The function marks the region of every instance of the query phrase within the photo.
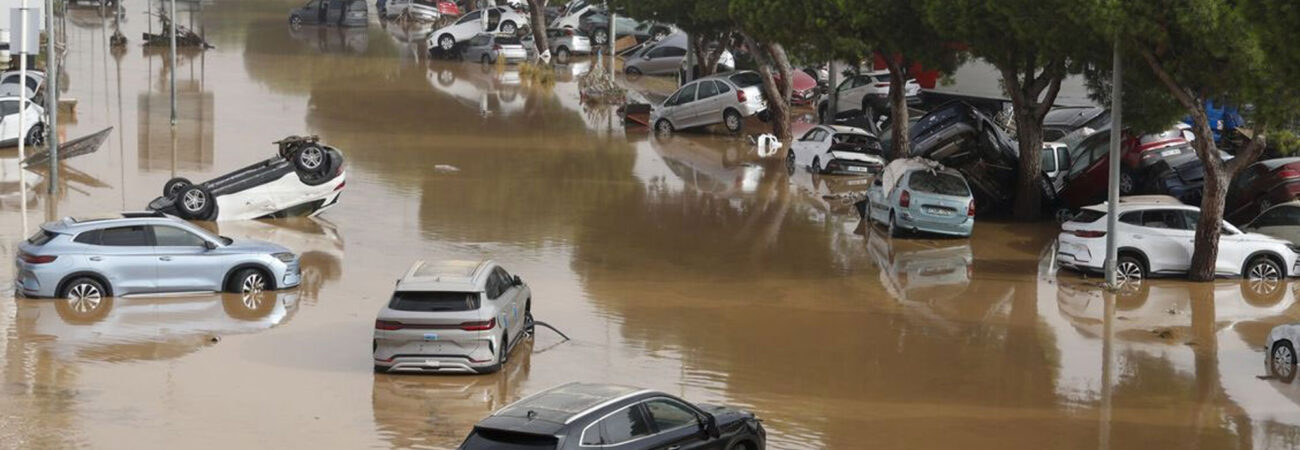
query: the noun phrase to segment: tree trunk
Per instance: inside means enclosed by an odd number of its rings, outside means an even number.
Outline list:
[[[1222,231],[1227,187],[1230,175],[1217,155],[1217,150],[1204,108],[1204,103],[1200,102],[1192,111],[1193,129],[1196,138],[1192,143],[1204,166],[1204,180],[1201,211],[1195,233],[1193,254],[1187,277],[1194,281],[1211,281],[1215,278],[1217,261],[1218,245]]]
[[[791,69],[789,61],[783,48],[780,44],[764,42],[760,43],[745,35],[745,41],[752,51],[758,62],[758,72],[762,81],[762,88],[767,104],[767,109],[772,128],[772,133],[785,144],[785,148],[789,149],[792,136],[790,120],[791,110],[790,104],[791,94],[790,82],[791,78]],[[777,72],[774,76],[773,70]]]
[[[905,90],[907,73],[906,62],[894,59],[891,55],[883,55],[890,74],[890,93],[889,98],[891,109],[892,149],[886,149],[886,161],[901,158],[906,158],[910,148],[910,139],[908,126],[909,122],[909,112],[906,100],[906,94]],[[874,118],[868,117],[872,124],[876,123]]]
[[[535,24],[545,24],[545,17],[544,12],[549,0],[528,0],[530,11],[530,19],[532,26],[530,26],[533,36],[537,54],[540,60],[541,55],[549,50],[549,46],[545,30],[547,26],[535,26]]]
[[[716,73],[716,67],[722,53],[727,48],[721,41],[710,51],[708,45],[712,38],[710,35],[703,33],[697,33],[691,36],[694,42],[695,61],[699,68],[692,79],[709,76]]]
[[[1041,118],[1035,111],[1040,108],[1036,106],[1026,108],[1016,107],[1014,113],[1017,129],[1017,138],[1019,154],[1018,175],[1014,208],[1014,214],[1017,219],[1027,221],[1040,219],[1042,209],[1042,195],[1041,187],[1042,179],[1041,154],[1043,130]]]

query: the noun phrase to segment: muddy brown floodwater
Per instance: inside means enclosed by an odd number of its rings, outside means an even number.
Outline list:
[[[513,71],[424,58],[417,29],[288,29],[285,12],[298,2],[246,0],[214,2],[180,16],[218,47],[205,53],[181,52],[178,68],[138,44],[147,24],[137,8],[128,13],[128,48],[116,54],[107,49],[112,21],[87,8],[69,12],[66,96],[78,99],[77,113],[61,132],[73,137],[111,125],[117,129],[99,152],[67,161],[54,199],[44,195],[44,182],[20,193],[12,172],[15,150],[0,150],[6,165],[0,209],[0,258],[11,261],[20,238],[18,202],[28,201],[31,221],[143,207],[172,175],[206,180],[272,154],[271,140],[309,132],[346,151],[350,177],[340,205],[320,218],[207,224],[225,235],[278,241],[303,255],[304,286],[247,302],[239,297],[117,298],[85,311],[58,300],[15,299],[10,288],[0,289],[0,448],[454,448],[478,419],[519,397],[568,381],[619,382],[751,409],[764,419],[772,448],[1285,448],[1300,445],[1300,386],[1264,378],[1262,346],[1271,326],[1300,320],[1294,283],[1263,294],[1232,280],[1203,284],[1157,281],[1108,303],[1095,281],[1056,271],[1051,261],[1054,226],[980,222],[971,240],[892,240],[860,224],[833,195],[866,188],[862,180],[819,178],[755,162],[741,139],[691,134],[662,139],[620,129],[610,110],[582,105],[575,80],[588,64],[566,65],[554,88],[532,86]],[[574,338],[569,343],[542,329],[502,373],[482,376],[374,375],[370,363],[371,322],[397,277],[414,259],[495,257],[532,286],[536,315]],[[180,120],[174,131],[168,126],[168,75],[177,72]],[[13,270],[3,270],[0,285],[12,286]]]

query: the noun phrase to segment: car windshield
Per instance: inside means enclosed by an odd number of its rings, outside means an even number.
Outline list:
[[[729,79],[732,83],[742,88],[761,85],[762,81],[761,77],[755,72],[742,72],[730,76]]]
[[[880,153],[881,147],[880,142],[870,136],[858,134],[835,134],[832,139],[831,150],[861,153]]]
[[[488,429],[475,428],[459,448],[466,450],[521,450],[544,449],[555,449],[557,445],[557,439],[552,436],[547,436]]]
[[[389,305],[390,309],[402,311],[431,312],[470,311],[478,309],[480,294],[471,292],[408,291],[404,292],[399,291],[394,293]]]
[[[930,171],[918,171],[911,174],[909,181],[909,187],[914,190],[919,192],[943,195],[966,196],[970,195],[970,191],[963,179],[953,174]]]
[[[520,38],[513,36],[499,36],[495,38],[495,43],[501,45],[520,45],[521,43]]]

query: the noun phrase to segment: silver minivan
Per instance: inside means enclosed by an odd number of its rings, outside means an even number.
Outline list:
[[[759,75],[752,71],[738,71],[718,74],[693,81],[684,85],[654,110],[651,115],[651,122],[658,133],[665,134],[680,129],[699,127],[721,123],[732,133],[739,133],[743,125],[743,118],[766,112],[766,104],[759,86]]]
[[[518,276],[513,276],[498,264],[490,260],[462,261],[418,262],[398,281],[392,297],[379,311],[376,319],[372,349],[375,370],[379,372],[396,371],[443,373],[488,373],[500,370],[507,361],[510,351],[528,335],[532,326],[531,291]]]

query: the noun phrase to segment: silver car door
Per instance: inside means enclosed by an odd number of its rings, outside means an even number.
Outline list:
[[[220,256],[211,254],[205,246],[206,240],[181,228],[160,225],[151,227],[158,261],[157,266],[158,292],[167,292],[219,291],[226,271],[221,266]]]
[[[92,268],[108,277],[114,295],[156,292],[157,256],[151,243],[146,225],[107,228],[99,231],[97,242],[99,254],[89,254],[88,259]]]
[[[697,91],[697,99],[692,113],[694,117],[694,121],[700,125],[704,125],[721,122],[722,112],[722,108],[718,101],[722,98],[718,95],[717,83],[713,80],[705,80],[700,82]]]

